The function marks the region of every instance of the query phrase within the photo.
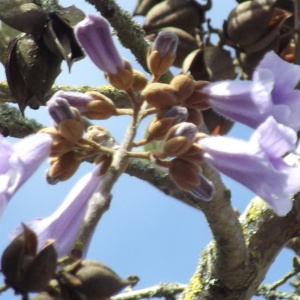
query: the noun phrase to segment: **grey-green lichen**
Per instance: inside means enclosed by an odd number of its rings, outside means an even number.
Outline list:
[[[32,119],[27,119],[23,117],[17,108],[8,105],[8,104],[0,102],[0,133],[5,136],[9,136],[21,138],[26,136],[32,133],[36,132],[43,127],[43,126]]]

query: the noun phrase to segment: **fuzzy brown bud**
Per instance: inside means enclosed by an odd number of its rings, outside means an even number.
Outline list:
[[[198,110],[194,109],[188,108],[188,117],[186,121],[187,122],[195,124],[197,127],[201,125],[203,121],[203,119],[202,112]]]
[[[177,35],[170,31],[160,31],[155,40],[152,46],[149,47],[147,58],[147,64],[149,69],[153,75],[155,81],[160,77],[160,76],[164,74],[173,63],[175,59],[178,42],[178,38]]]
[[[148,127],[148,135],[147,139],[150,141],[151,140],[163,140],[165,137],[167,133],[172,126],[181,122],[183,122],[187,119],[188,115],[187,109],[184,107],[175,106],[170,109],[166,111],[162,111],[157,114],[152,120]]]
[[[132,90],[135,92],[142,91],[146,86],[148,81],[144,74],[141,72],[137,70],[133,70],[133,74],[134,80],[133,79]]]
[[[51,147],[50,157],[57,156],[61,155],[70,151],[71,151],[74,145],[74,143],[62,137],[60,133],[58,131],[56,127],[48,127],[40,130],[39,132],[44,132],[49,134],[52,136],[53,140]]]
[[[187,98],[184,101],[183,105],[187,107],[188,108],[203,110],[205,110],[211,107],[211,106],[208,102],[208,95],[202,91],[200,90],[194,90],[192,94]]]
[[[183,154],[191,147],[192,143],[198,132],[198,131],[197,127],[193,124],[191,123],[183,122],[181,123],[173,126],[168,132],[166,136],[164,145],[163,146],[163,151],[164,155],[169,156],[179,156]]]
[[[131,65],[127,60],[123,59],[124,63],[124,67],[118,67],[117,70],[116,74],[112,73],[105,73],[105,77],[110,83],[113,86],[117,89],[124,90],[126,91],[132,87],[134,81],[134,77]]]
[[[195,89],[195,82],[192,76],[184,74],[180,74],[176,76],[171,80],[170,84],[176,91],[177,96],[178,100],[176,100],[180,103],[187,98],[191,96]]]
[[[107,119],[116,113],[116,109],[115,105],[111,99],[102,94],[95,91],[91,91],[86,93],[87,95],[92,97],[94,100],[87,102],[85,106],[86,111],[82,112],[82,114],[90,119],[99,119],[97,120]]]
[[[78,168],[80,164],[80,159],[78,159],[78,153],[73,151],[64,154],[60,156],[51,158],[49,162],[50,162],[51,166],[47,173],[46,178],[49,184],[55,184],[59,182],[60,181],[64,181],[68,179],[75,173]]]
[[[200,179],[198,175],[201,171],[201,168],[197,165],[191,162],[182,159],[176,158],[171,161],[171,165],[169,169],[169,173],[171,177],[178,186],[182,189],[188,192],[192,191],[194,187],[200,185],[201,183]]]
[[[176,91],[173,87],[168,84],[160,83],[150,83],[141,93],[141,98],[146,100],[149,104],[159,109],[168,109],[174,106],[175,105],[177,100],[176,95]]]

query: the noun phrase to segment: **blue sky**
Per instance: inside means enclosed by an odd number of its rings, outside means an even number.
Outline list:
[[[99,260],[113,268],[121,277],[136,273],[141,279],[136,288],[143,288],[154,285],[160,282],[172,282],[187,283],[195,270],[199,256],[205,246],[211,239],[211,234],[203,214],[161,193],[148,184],[130,176],[124,174],[116,185],[113,191],[113,200],[110,208],[101,221],[96,231],[88,252],[88,258]],[[47,185],[44,179],[45,170],[49,167],[46,162],[31,179],[22,187],[11,201],[1,221],[0,232],[0,251],[4,249],[9,242],[8,234],[21,222],[25,222],[37,217],[45,217],[52,213],[62,201],[72,187],[81,176],[91,170],[92,166],[86,163],[82,165],[74,177],[67,181],[53,186]],[[56,84],[87,85],[96,85],[107,84],[102,73],[87,58],[74,64],[70,75],[64,62],[61,75],[57,79]],[[284,250],[275,262],[266,278],[266,282],[270,283],[278,279],[291,269],[292,251]],[[240,210],[244,210],[253,195],[245,188],[230,179],[224,178],[225,182],[232,192],[232,204]],[[215,1],[212,11],[209,15],[212,19],[212,25],[216,27],[220,26],[234,4],[234,0]],[[97,123],[107,127],[113,134],[117,140],[121,140],[130,118],[125,117]],[[26,115],[36,119],[44,125],[51,125],[51,121],[44,109],[33,111],[26,109]],[[251,132],[248,128],[240,125],[234,127],[230,135],[247,140]],[[76,5],[87,13],[94,13],[93,7],[83,1],[76,1]],[[134,68],[142,70],[135,62],[129,51],[120,48],[121,55],[132,62]],[[133,10],[135,1],[119,1],[120,5],[129,10]],[[0,298],[4,300],[12,299],[11,292],[5,292]],[[60,3],[65,6],[72,5],[72,1],[65,0]],[[0,79],[5,80],[3,69],[0,69]],[[141,137],[147,123],[144,123],[139,133]]]

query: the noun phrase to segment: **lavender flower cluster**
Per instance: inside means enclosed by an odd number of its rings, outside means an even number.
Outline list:
[[[86,211],[88,202],[93,194],[99,192],[99,188],[112,161],[114,152],[118,147],[111,140],[107,130],[99,126],[85,127],[81,115],[93,119],[104,119],[114,115],[130,114],[135,118],[143,105],[145,114],[156,113],[149,126],[149,133],[144,141],[133,142],[132,146],[139,146],[154,140],[163,140],[163,148],[145,154],[146,158],[167,168],[171,177],[179,187],[207,201],[212,199],[214,194],[214,185],[202,172],[200,164],[205,160],[218,170],[244,185],[267,202],[277,215],[284,216],[292,209],[292,196],[300,190],[300,165],[287,165],[284,159],[285,155],[295,151],[297,143],[297,133],[300,129],[300,91],[295,89],[300,77],[300,67],[286,62],[272,52],[267,53],[255,70],[251,80],[230,80],[212,83],[196,81],[189,75],[185,74],[178,75],[168,84],[158,82],[161,75],[165,73],[174,60],[178,39],[175,34],[168,32],[161,32],[147,54],[148,66],[153,78],[150,83],[142,73],[132,70],[129,62],[120,57],[113,43],[108,23],[103,17],[88,15],[85,19],[76,26],[75,31],[78,40],[95,65],[104,72],[106,78],[115,88],[125,90],[131,97],[133,109],[123,110],[116,108],[112,100],[96,92],[84,94],[71,92],[57,92],[48,102],[47,106],[54,123],[53,127],[44,129],[40,132],[20,140],[17,144],[12,145],[1,136],[0,141],[0,214],[4,214],[5,208],[15,193],[30,177],[44,160],[49,156],[51,166],[47,173],[47,181],[52,184],[69,178],[76,170],[83,158],[92,157],[98,165],[93,171],[85,175],[74,187],[58,209],[47,218],[35,220],[27,224],[38,236],[38,250],[50,239],[55,239],[55,247],[59,257],[66,255],[75,238]],[[222,136],[212,136],[202,133],[198,129],[202,122],[201,111],[211,107],[223,116],[251,127],[254,131],[249,141],[245,141]],[[133,97],[133,91],[141,92],[139,97]],[[15,236],[21,232],[21,228],[15,231]],[[68,233],[61,229],[68,228]]]

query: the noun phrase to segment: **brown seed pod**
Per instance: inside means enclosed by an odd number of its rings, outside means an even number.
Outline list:
[[[168,0],[159,3],[152,7],[146,16],[146,19],[143,25],[143,29],[148,33],[152,32],[157,29],[170,26],[179,28],[189,33],[193,34],[196,27],[198,29],[205,19],[204,15],[208,7],[200,5],[197,1]]]
[[[273,14],[275,4],[276,0],[258,0],[256,1],[246,1],[239,4],[236,8],[232,10],[228,17],[227,23],[225,24],[226,32],[230,40],[239,45],[243,47],[252,44],[263,36],[268,30],[268,26]],[[251,35],[246,33],[251,32]]]
[[[56,265],[57,255],[52,241],[46,244],[42,250],[37,254],[37,235],[25,225],[23,223],[23,233],[16,237],[8,246],[4,251],[1,258],[1,268],[2,272],[5,277],[5,283],[14,289],[18,293],[25,295],[30,292],[36,292],[44,290],[47,287],[50,280],[53,276],[56,269]]]
[[[0,19],[5,23],[15,29],[26,33],[33,34],[37,34],[42,31],[47,20],[47,15],[42,8],[42,7],[35,3],[31,0],[5,0],[0,2]]]
[[[84,294],[84,295],[88,297],[102,298],[103,297],[109,297],[117,293],[127,286],[132,286],[136,284],[139,280],[137,276],[133,275],[130,276],[125,279],[121,279],[116,273],[107,266],[101,263],[96,261],[92,261],[84,260],[79,268],[74,275],[80,280],[82,284],[75,289]]]

